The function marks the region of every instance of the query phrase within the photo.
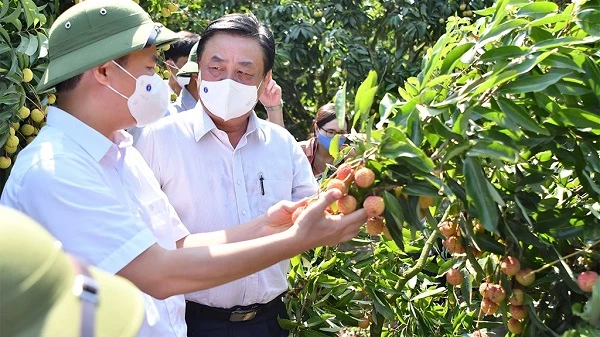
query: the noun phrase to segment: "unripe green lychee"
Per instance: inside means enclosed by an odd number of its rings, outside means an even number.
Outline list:
[[[35,129],[32,125],[28,124],[25,124],[21,126],[20,131],[25,137],[30,136],[34,133]]]
[[[535,280],[535,273],[533,273],[531,269],[523,269],[525,270],[520,270],[516,275],[515,277],[518,283],[519,283],[524,286],[528,286],[532,284]]]
[[[25,106],[24,106],[20,108],[18,114],[21,119],[25,119],[29,117],[30,115],[30,109]]]
[[[9,157],[4,156],[0,156],[0,169],[6,169],[11,166],[12,162],[11,158]]]
[[[7,139],[5,143],[6,146],[9,147],[17,147],[19,143],[19,139],[17,136],[11,135],[7,138]]]
[[[32,120],[37,123],[41,122],[44,118],[45,117],[44,113],[40,110],[36,108],[37,109],[32,110],[30,115]]]
[[[31,69],[27,68],[26,68],[22,70],[23,76],[23,82],[27,82],[26,83],[30,82],[33,78],[33,73]]]

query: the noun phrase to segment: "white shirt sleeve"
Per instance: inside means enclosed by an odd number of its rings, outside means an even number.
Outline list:
[[[299,143],[290,135],[289,137],[291,157],[293,162],[294,172],[292,188],[292,200],[297,201],[316,194],[318,190],[318,185],[313,173],[309,162]]]
[[[55,160],[45,160],[34,164],[24,176],[17,197],[21,209],[47,228],[62,244],[66,251],[111,273],[116,273],[156,242],[153,234],[127,205],[126,195],[120,195],[110,188],[100,173],[96,174],[98,169],[75,155],[66,159],[62,156],[54,156]]]

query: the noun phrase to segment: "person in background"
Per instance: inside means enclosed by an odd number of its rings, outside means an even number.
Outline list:
[[[186,61],[172,77],[176,78],[177,82],[181,85],[182,89],[176,101],[170,104],[168,110],[167,115],[173,115],[185,111],[193,109],[196,105],[199,97],[198,88],[198,76],[197,55],[198,41],[192,47]]]
[[[199,41],[199,35],[188,31],[182,31],[178,33],[180,39],[171,45],[168,50],[164,51],[166,69],[170,71],[171,75],[168,80],[169,86],[173,92],[180,96],[185,85],[185,78],[179,78],[176,76],[178,71],[182,68],[187,61],[193,47]]]
[[[338,144],[340,149],[345,148],[346,136],[348,132],[347,126],[349,122],[345,121],[345,125],[341,125],[337,122],[335,107],[334,103],[328,103],[319,108],[311,127],[311,137],[307,140],[300,142],[301,147],[309,161],[313,174],[318,178],[323,174],[327,166],[334,164],[334,158],[329,152],[331,141],[336,134],[340,135]]]
[[[364,209],[344,216],[327,215],[324,211],[333,202],[341,198],[339,189],[325,192],[292,223],[292,212],[307,202],[280,202],[240,225],[206,233],[191,235],[182,223],[147,164],[132,144],[131,135],[122,130],[133,125],[144,126],[161,119],[169,104],[167,84],[154,72],[160,48],[179,39],[175,33],[157,23],[135,2],[118,0],[86,0],[73,6],[54,21],[48,36],[48,65],[37,87],[38,93],[56,87],[57,105],[49,108],[46,125],[32,142],[20,152],[0,197],[0,204],[19,210],[37,221],[62,243],[65,251],[108,272],[127,278],[143,292],[146,319],[142,323],[145,337],[186,337],[184,294],[214,287],[250,275],[311,248],[340,243],[357,234],[360,226],[367,218]],[[191,204],[191,208],[213,211],[212,189],[202,202]],[[197,158],[199,162],[210,162],[213,158]],[[214,224],[208,217],[197,222]],[[238,311],[233,318],[247,317]],[[211,166],[213,172],[222,166]]]
[[[189,231],[193,233],[203,233],[234,227],[263,213],[280,200],[300,200],[315,194],[318,188],[306,157],[291,134],[278,125],[259,119],[253,110],[259,98],[269,91],[275,55],[275,41],[271,32],[252,15],[232,14],[222,17],[210,23],[202,34],[198,49],[198,60],[200,87],[200,100],[195,109],[167,117],[145,129],[135,145],[151,168],[160,185]],[[186,317],[189,337],[223,336],[250,337],[287,336],[288,332],[280,327],[278,317],[288,317],[282,298],[288,289],[287,276],[290,261],[286,259],[273,264],[256,273],[215,288],[187,294]],[[243,318],[234,316],[239,311],[247,313]]]
[[[140,328],[144,319],[144,306],[141,292],[129,281],[121,277],[109,274],[74,258],[63,251],[61,243],[54,238],[34,220],[22,213],[9,208],[0,206],[0,336],[22,337],[35,336],[88,337],[98,336],[143,337],[144,335]]]

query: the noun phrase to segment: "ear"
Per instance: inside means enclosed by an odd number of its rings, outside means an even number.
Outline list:
[[[95,67],[90,70],[93,76],[97,82],[105,86],[111,84],[110,78],[115,76],[115,68],[116,68],[112,62],[107,62],[99,66]]]

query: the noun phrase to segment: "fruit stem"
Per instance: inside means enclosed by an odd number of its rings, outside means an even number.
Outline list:
[[[528,275],[534,273],[534,274],[546,269],[560,262],[572,257],[589,251],[595,246],[599,244],[600,244],[600,239],[589,246],[585,248],[564,256],[555,261],[546,264],[540,268],[536,270],[534,270],[527,274]]]

